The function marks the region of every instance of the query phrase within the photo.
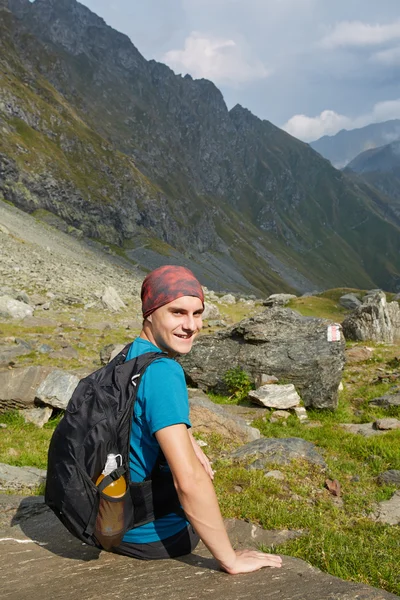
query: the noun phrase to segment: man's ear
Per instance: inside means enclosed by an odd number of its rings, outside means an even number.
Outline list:
[[[152,322],[152,314],[151,314],[147,316],[146,318],[151,324]]]

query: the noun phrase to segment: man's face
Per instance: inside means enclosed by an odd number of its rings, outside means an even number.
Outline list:
[[[154,343],[162,350],[168,353],[171,358],[179,354],[186,354],[191,350],[194,339],[199,332],[202,326],[202,320],[203,306],[200,298],[189,296],[184,296],[173,301],[163,306],[156,310],[147,318],[151,325],[151,336],[154,338],[149,340]]]

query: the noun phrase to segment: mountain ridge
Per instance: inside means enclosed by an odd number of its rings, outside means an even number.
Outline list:
[[[212,82],[174,75],[170,68],[155,61],[146,61],[126,36],[117,33],[85,7],[77,32],[69,23],[83,11],[75,0],[37,0],[33,3],[11,0],[8,5],[12,8],[8,52],[21,74],[2,90],[11,108],[3,119],[11,133],[0,148],[4,161],[15,162],[8,169],[11,178],[26,187],[24,194],[13,182],[2,194],[29,212],[39,207],[55,212],[84,234],[126,247],[134,259],[143,238],[159,249],[159,239],[167,255],[192,262],[194,268],[208,269],[209,277],[220,277],[227,288],[235,284],[228,272],[242,280],[241,289],[304,291],[337,285],[396,288],[400,280],[398,260],[398,223],[384,215],[374,195],[360,188],[305,145],[239,105],[228,111],[221,93]],[[371,226],[384,247],[385,261],[362,243]],[[24,158],[34,150],[47,167],[28,164]],[[62,190],[45,196],[49,178]],[[38,138],[50,155],[45,161]],[[107,35],[96,35],[97,24]],[[21,98],[28,93],[29,103]]]

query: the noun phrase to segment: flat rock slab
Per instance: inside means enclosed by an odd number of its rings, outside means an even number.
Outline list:
[[[15,497],[0,497],[0,513],[7,513],[8,517],[0,519],[0,586],[2,600],[68,600],[72,597],[81,600],[140,598],[147,600],[170,600],[174,598],[181,600],[203,600],[207,599],[224,600],[268,599],[273,600],[393,600],[398,596],[364,585],[347,582],[323,573],[301,560],[288,557],[283,557],[283,567],[278,570],[266,569],[247,575],[230,576],[219,571],[216,563],[204,547],[199,547],[194,554],[174,560],[152,561],[140,561],[104,552],[87,546],[72,537],[51,512],[36,498],[19,499],[20,505],[15,513]],[[27,509],[30,503],[32,510]]]
[[[305,460],[311,463],[321,466],[321,468],[326,468],[326,464],[323,458],[318,452],[314,444],[299,438],[263,438],[250,442],[236,450],[230,456],[235,460],[247,460],[252,458],[256,459],[249,465],[249,469],[262,469],[271,464],[288,464],[293,460]]]
[[[340,424],[341,427],[350,433],[363,435],[365,437],[369,437],[377,435],[384,434],[385,432],[384,430],[380,430],[375,427],[374,423],[370,423],[358,424],[351,423],[347,424]]]
[[[389,394],[379,397],[372,399],[370,402],[371,405],[376,406],[388,407],[393,406],[400,406],[400,393],[396,393],[394,394]]]
[[[227,411],[224,405],[219,405],[212,402],[201,390],[189,389],[190,418],[194,431],[200,433],[217,433],[229,438],[243,443],[260,438],[260,434],[259,430],[248,425],[246,420],[239,415]]]
[[[42,484],[44,484],[46,479],[46,471],[33,467],[17,467],[2,463],[0,463],[0,491],[12,491],[21,493],[24,490],[34,490]]]

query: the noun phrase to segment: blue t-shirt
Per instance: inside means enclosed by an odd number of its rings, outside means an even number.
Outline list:
[[[167,358],[161,358],[149,365],[141,378],[134,407],[134,416],[132,424],[130,443],[130,472],[131,480],[135,482],[142,482],[151,472],[159,453],[160,448],[154,434],[159,430],[169,426],[182,423],[190,428],[188,394],[182,367],[176,362]],[[148,543],[165,539],[181,531],[188,523],[182,516],[172,513],[155,521],[128,531],[122,540],[127,543]],[[162,352],[159,348],[148,341],[141,338],[136,338],[130,347],[126,360],[129,360],[147,352]]]

